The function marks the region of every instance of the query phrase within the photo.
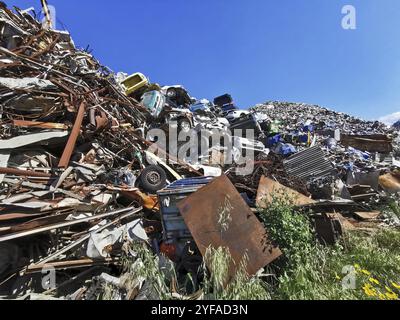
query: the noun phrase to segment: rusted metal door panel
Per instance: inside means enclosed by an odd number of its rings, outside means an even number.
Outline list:
[[[341,143],[346,147],[350,146],[363,151],[384,153],[385,154],[389,153],[393,151],[392,139],[386,135],[341,135]]]
[[[224,247],[229,249],[235,264],[231,263],[230,276],[234,275],[239,266],[246,254],[248,258],[247,271],[249,275],[253,275],[258,272],[261,268],[267,265],[280,256],[281,252],[277,247],[272,245],[268,239],[265,229],[242,198],[234,186],[226,176],[221,176],[180,202],[178,207],[203,257],[209,245],[215,248]]]

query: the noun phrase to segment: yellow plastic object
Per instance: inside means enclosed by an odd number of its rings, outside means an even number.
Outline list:
[[[124,86],[126,95],[130,95],[139,89],[144,87],[148,85],[149,83],[148,79],[141,73],[135,73],[124,80],[121,84]]]

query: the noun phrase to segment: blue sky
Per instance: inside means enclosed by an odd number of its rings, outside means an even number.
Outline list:
[[[57,19],[63,23],[71,33],[76,44],[81,47],[89,45],[100,62],[115,71],[124,71],[128,73],[143,72],[154,82],[166,85],[183,84],[194,97],[211,99],[216,96],[228,92],[232,94],[240,107],[244,108],[269,100],[278,100],[314,103],[372,120],[400,110],[400,0],[174,0],[125,0],[105,1],[47,0],[57,8]],[[357,30],[344,30],[341,26],[342,15],[341,10],[346,3],[355,6],[357,14]],[[40,9],[40,0],[14,0],[5,3],[23,8],[34,7]]]

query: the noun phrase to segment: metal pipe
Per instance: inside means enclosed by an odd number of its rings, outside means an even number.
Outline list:
[[[45,28],[50,29],[54,28],[53,27],[53,24],[48,6],[47,0],[41,0],[41,4],[46,18]]]

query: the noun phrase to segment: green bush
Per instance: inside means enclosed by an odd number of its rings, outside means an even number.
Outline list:
[[[260,211],[260,216],[265,226],[271,240],[277,243],[288,261],[289,265],[293,266],[301,264],[307,257],[310,253],[313,247],[313,233],[310,224],[309,218],[302,212],[294,208],[294,200],[286,196],[282,191],[278,191],[272,198],[271,202],[266,209]]]
[[[369,235],[357,232],[346,233],[341,243],[331,247],[322,246],[314,240],[307,215],[295,208],[292,200],[287,198],[282,192],[278,192],[266,209],[260,210],[260,215],[271,239],[279,245],[287,260],[277,282],[270,284],[273,299],[339,300],[374,299],[396,300],[400,295],[400,231],[392,229],[383,229]],[[355,288],[346,288],[342,283],[351,268],[355,278]]]

